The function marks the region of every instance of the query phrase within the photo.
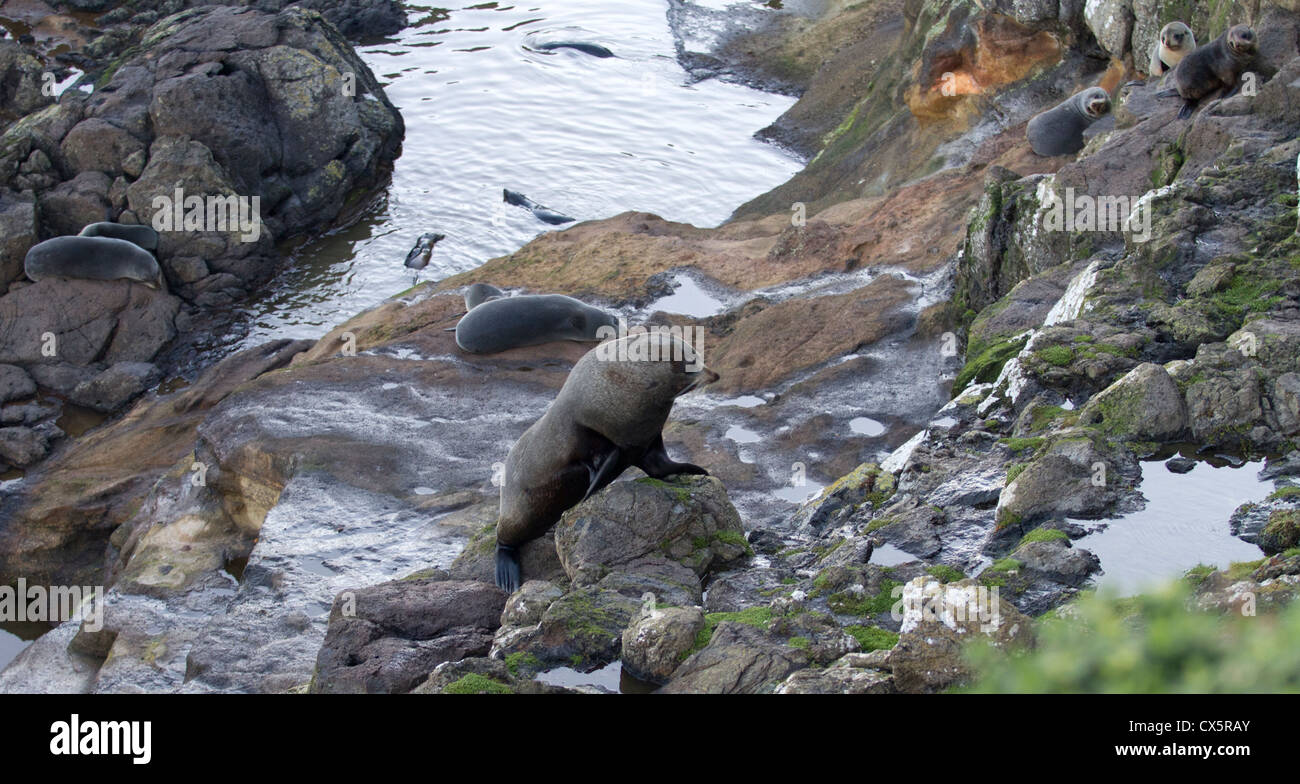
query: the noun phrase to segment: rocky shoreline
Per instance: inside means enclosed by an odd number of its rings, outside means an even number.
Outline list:
[[[0,691],[477,692],[602,691],[591,684],[555,685],[545,673],[619,670],[627,682],[668,693],[864,693],[944,691],[976,676],[962,649],[974,637],[1006,650],[1033,648],[1043,617],[1065,617],[1107,565],[1076,542],[1094,522],[1142,509],[1141,480],[1176,449],[1191,463],[1216,455],[1266,457],[1274,494],[1221,522],[1262,552],[1259,561],[1189,571],[1190,605],[1218,614],[1288,605],[1300,581],[1293,446],[1300,427],[1300,302],[1296,202],[1300,13],[1288,2],[1208,3],[1189,24],[1214,33],[1248,20],[1260,31],[1259,90],[1204,107],[1185,122],[1155,81],[1125,85],[1171,3],[885,0],[761,14],[762,25],[702,27],[714,14],[674,1],[682,61],[699,76],[725,76],[799,93],[800,101],[764,135],[812,156],[804,172],[707,230],[633,212],[552,232],[469,273],[412,288],[313,341],[280,341],[227,356],[181,389],[134,389],[107,424],[65,439],[45,401],[157,359],[175,337],[268,279],[276,241],[346,221],[345,205],[378,187],[401,142],[401,118],[336,29],[302,7],[193,9],[156,21],[99,76],[102,88],[41,108],[29,88],[39,68],[0,48],[30,109],[0,135],[0,211],[5,240],[0,323],[0,459],[31,468],[0,500],[0,579],[108,586],[101,631],[66,622],[39,639],[0,674]],[[727,306],[707,319],[646,312],[648,323],[702,327],[706,359],[721,381],[679,402],[664,436],[670,452],[713,473],[666,482],[627,476],[576,507],[523,553],[526,585],[509,597],[489,583],[497,497],[493,466],[548,404],[585,346],[553,343],[483,357],[459,352],[450,333],[469,282],[564,294],[643,313],[683,274],[720,293]],[[171,294],[130,283],[22,284],[11,253],[105,207],[140,218],[161,182],[263,196],[266,245],[177,234],[159,250]],[[1115,118],[1096,125],[1078,159],[1034,157],[1023,135],[1028,118],[1093,83],[1117,92]],[[1123,198],[1150,211],[1147,232],[1044,230],[1045,214],[1069,194]],[[274,132],[284,141],[312,138],[287,158],[248,142]],[[46,331],[66,347],[56,364],[38,352]],[[167,111],[170,91],[205,108]],[[357,95],[336,91],[341,73],[356,73]],[[701,29],[712,30],[715,45],[694,53]],[[226,128],[186,126],[218,115]]]

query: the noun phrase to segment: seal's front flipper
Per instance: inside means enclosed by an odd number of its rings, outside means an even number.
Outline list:
[[[517,548],[510,546],[498,544],[496,555],[496,585],[509,593],[514,593],[521,585],[521,570]]]
[[[1186,119],[1192,116],[1198,103],[1191,101],[1185,101],[1183,106],[1178,115],[1178,119]]]
[[[620,472],[618,468],[620,461],[620,451],[612,445],[608,451],[594,458],[588,465],[590,480],[589,487],[581,500],[585,500],[598,490],[612,482]]]
[[[1172,88],[1168,89],[1164,89],[1156,93],[1154,97],[1161,98],[1172,97],[1178,94],[1177,90]]]
[[[660,434],[636,465],[652,478],[663,478],[667,476],[682,474],[709,475],[707,470],[693,464],[674,461],[668,456]]]

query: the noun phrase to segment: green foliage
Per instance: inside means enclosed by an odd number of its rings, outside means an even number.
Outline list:
[[[1016,548],[1035,542],[1045,542],[1063,540],[1068,540],[1069,538],[1065,532],[1058,529],[1046,528],[1040,527],[1023,536]]]
[[[1046,363],[1057,367],[1065,367],[1071,364],[1074,359],[1074,351],[1071,347],[1057,345],[1059,346],[1049,346],[1034,352],[1034,356]]]
[[[927,569],[927,573],[935,577],[944,583],[949,583],[958,581],[964,579],[965,575],[960,570],[948,565],[938,564]]]
[[[1017,339],[1009,339],[997,342],[985,347],[972,347],[972,352],[968,352],[968,360],[954,381],[952,388],[955,394],[973,382],[986,383],[996,380],[1006,362],[1017,355],[1028,341],[1028,335]],[[978,352],[971,358],[970,353]]]
[[[510,687],[497,681],[476,673],[470,673],[444,687],[442,691],[443,694],[512,694],[513,692]]]
[[[1014,463],[1009,466],[1007,476],[1005,481],[1005,485],[1009,485],[1028,467],[1029,463],[1025,462]]]
[[[1189,609],[1187,584],[1175,583],[1160,591],[1123,601],[1088,595],[1078,600],[1073,618],[1040,622],[1036,649],[1026,653],[1007,653],[980,642],[965,650],[977,677],[965,691],[1024,693],[1189,693],[1300,692],[1300,647],[1293,643],[1300,635],[1300,601],[1274,615],[1249,616],[1212,614]]]
[[[851,625],[843,629],[858,641],[862,653],[877,650],[892,649],[900,639],[898,634],[878,627],[858,625]]]
[[[737,612],[724,612],[705,614],[705,626],[697,633],[696,639],[691,652],[697,651],[708,645],[717,626],[724,621],[728,621],[741,623],[765,630],[770,626],[772,619],[772,613],[769,607],[760,606],[747,608]]]
[[[871,616],[889,612],[897,600],[893,595],[893,589],[903,584],[899,581],[885,578],[881,583],[881,589],[876,595],[861,595],[846,591],[833,594],[827,598],[830,609],[837,614],[861,616]]]
[[[1040,437],[1031,437],[1027,438],[1003,438],[998,440],[999,444],[1007,446],[1012,452],[1019,452],[1031,449],[1036,450],[1044,444],[1045,439]]]

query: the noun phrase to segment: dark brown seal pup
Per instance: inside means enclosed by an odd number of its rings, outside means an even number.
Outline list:
[[[614,315],[567,296],[550,294],[546,295],[524,295],[485,300],[470,309],[454,328],[457,344],[464,351],[481,354],[496,353],[513,348],[563,340],[596,341],[614,333],[600,333],[601,328],[616,328],[619,322]]]
[[[1258,48],[1255,32],[1247,25],[1236,25],[1210,43],[1200,47],[1185,57],[1172,71],[1174,89],[1162,91],[1157,96],[1166,97],[1177,93],[1185,102],[1178,116],[1181,120],[1190,117],[1201,100],[1219,91],[1225,91],[1223,97],[1231,96],[1239,86],[1241,76],[1253,64]]]
[[[1084,147],[1083,132],[1094,122],[1110,111],[1111,105],[1109,94],[1102,88],[1092,87],[1075,94],[1058,105],[1036,116],[1029,121],[1026,132],[1033,151],[1040,156],[1056,156],[1076,153]]]
[[[677,396],[718,379],[689,345],[671,334],[652,332],[612,340],[584,355],[575,365],[554,402],[512,447],[506,460],[497,531],[496,583],[509,592],[517,590],[522,581],[517,548],[549,531],[564,512],[614,480],[629,467],[636,466],[652,477],[660,478],[676,474],[708,474],[701,466],[673,461],[666,453],[661,432]]]

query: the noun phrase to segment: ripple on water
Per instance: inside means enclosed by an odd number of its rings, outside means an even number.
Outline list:
[[[1262,501],[1274,488],[1256,477],[1264,462],[1258,461],[1236,468],[1199,462],[1193,471],[1182,475],[1172,473],[1159,462],[1147,462],[1142,465],[1143,477],[1138,489],[1147,500],[1145,509],[1102,523],[1105,527],[1076,541],[1075,546],[1088,549],[1099,557],[1104,574],[1097,579],[1098,587],[1131,595],[1154,583],[1176,578],[1199,563],[1224,568],[1232,562],[1256,560],[1264,555],[1259,548],[1230,535],[1229,516],[1242,503]],[[1095,527],[1097,521],[1079,521]]]
[[[299,248],[288,266],[249,307],[251,327],[241,346],[255,345],[273,337],[317,337],[328,328],[410,286],[414,279],[402,260],[419,235],[432,230],[445,235],[423,277],[436,280],[512,252],[550,227],[502,200],[502,188],[516,190],[552,209],[585,221],[636,209],[703,226],[718,225],[741,203],[789,179],[802,166],[798,160],[751,137],[792,105],[793,99],[714,80],[692,82],[678,63],[662,0],[538,0],[525,6],[482,5],[426,15],[390,40],[357,48],[405,119],[406,135],[390,186],[363,221]],[[562,38],[598,43],[616,54],[602,59],[571,50],[534,51],[527,42]]]

